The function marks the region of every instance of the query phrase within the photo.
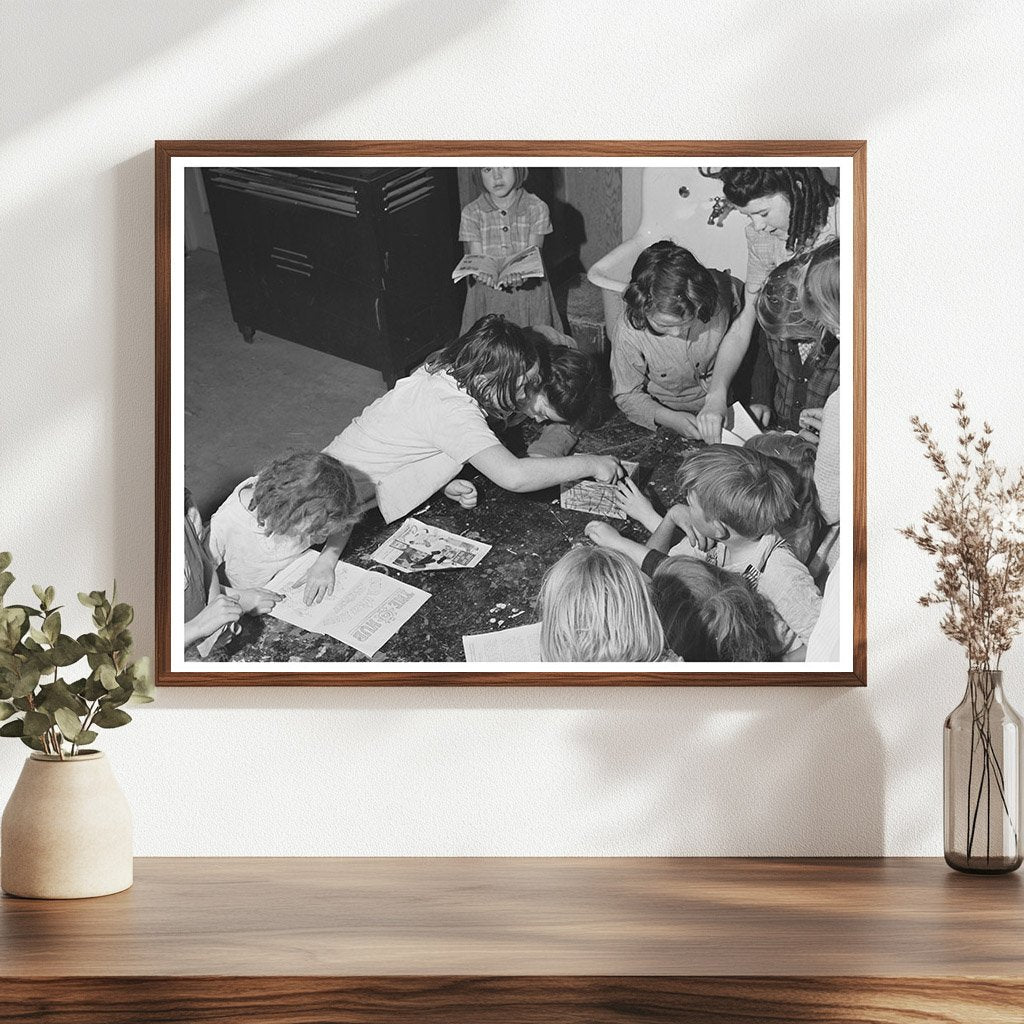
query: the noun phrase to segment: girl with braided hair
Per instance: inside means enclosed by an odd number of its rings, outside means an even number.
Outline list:
[[[837,190],[816,167],[729,167],[700,173],[722,179],[725,198],[750,220],[746,230],[748,254],[744,309],[721,344],[707,398],[697,419],[702,438],[708,443],[719,442],[727,408],[729,387],[749,347],[756,320],[757,299],[765,280],[774,268],[794,256],[837,237]],[[755,403],[751,410],[765,427],[771,415],[770,406]]]

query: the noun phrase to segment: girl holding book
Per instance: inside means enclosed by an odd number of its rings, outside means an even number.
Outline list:
[[[472,169],[473,183],[481,190],[480,195],[462,210],[459,234],[467,255],[481,255],[503,261],[531,247],[542,248],[545,236],[552,231],[548,207],[540,198],[524,189],[528,167],[485,167]],[[489,313],[498,313],[522,327],[549,326],[565,331],[547,277],[524,277],[513,272],[499,288],[497,277],[484,270],[468,281],[461,333],[468,331],[479,318]]]

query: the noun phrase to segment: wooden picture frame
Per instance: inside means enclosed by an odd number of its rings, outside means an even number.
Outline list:
[[[157,681],[159,685],[390,685],[664,686],[669,685],[866,685],[866,496],[865,492],[866,314],[866,143],[862,141],[458,141],[159,141],[155,144],[156,542]],[[842,240],[842,378],[853,382],[842,390],[841,462],[843,527],[838,533],[839,577],[845,581],[837,601],[840,657],[832,663],[791,665],[776,662],[753,665],[666,663],[581,664],[489,663],[479,669],[454,660],[379,662],[205,661],[185,653],[183,603],[173,588],[181,586],[185,439],[185,237],[201,228],[186,224],[187,186],[196,187],[198,168],[359,168],[365,180],[374,177],[367,171],[418,166],[432,173],[473,166],[488,158],[519,159],[538,175],[543,167],[587,178],[588,168],[616,169],[632,189],[646,168],[760,166],[835,168],[840,190],[835,205],[836,229]],[[517,625],[500,617],[530,609],[496,601],[485,618],[459,627],[495,630]],[[316,272],[304,254],[279,251],[282,269],[307,281]],[[374,355],[366,361],[389,382],[411,368],[398,357]],[[539,585],[543,564],[523,561],[520,575]],[[574,520],[565,547],[582,539],[583,523]],[[252,330],[273,331],[250,323],[248,338],[235,335],[230,343],[244,348]],[[459,208],[448,197],[455,219],[444,245],[454,242]],[[710,214],[741,221],[740,213],[715,207]],[[616,221],[615,196],[601,207]],[[429,338],[417,340],[417,362]]]

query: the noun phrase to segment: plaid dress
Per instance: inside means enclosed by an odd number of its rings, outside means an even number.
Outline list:
[[[481,243],[484,255],[504,259],[528,247],[531,234],[551,234],[552,228],[547,204],[531,193],[520,188],[517,198],[508,210],[500,210],[485,191],[462,210],[459,234],[459,241]],[[499,313],[520,326],[550,326],[563,333],[564,327],[547,278],[528,279],[521,287],[512,291],[499,290],[467,278],[467,294],[461,329],[463,334],[482,316],[489,313]]]

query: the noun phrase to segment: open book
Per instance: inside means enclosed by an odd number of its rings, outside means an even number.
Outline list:
[[[506,286],[511,275],[518,274],[526,278],[543,278],[545,274],[539,249],[535,246],[531,246],[503,260],[499,258],[473,254],[464,256],[452,273],[453,282],[468,276],[478,277],[482,272],[493,275],[496,287]]]

